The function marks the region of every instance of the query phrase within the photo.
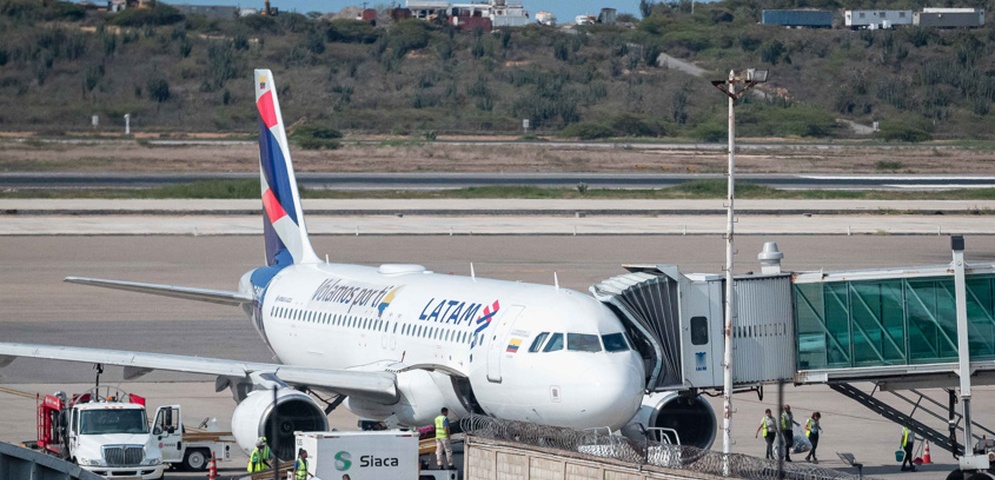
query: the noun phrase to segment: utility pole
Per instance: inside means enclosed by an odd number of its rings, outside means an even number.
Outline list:
[[[728,80],[711,81],[713,85],[728,96],[728,169],[727,202],[726,258],[725,273],[725,314],[724,337],[725,342],[723,368],[724,373],[723,392],[723,454],[731,454],[731,429],[733,409],[732,404],[733,379],[732,366],[733,361],[732,340],[733,320],[736,314],[734,296],[734,229],[735,217],[734,204],[735,182],[734,178],[735,166],[735,117],[734,108],[735,102],[756,85],[767,81],[768,70],[747,69],[745,76],[737,76],[736,71],[730,70]],[[728,464],[724,469],[728,475]],[[743,87],[736,89],[737,83]]]

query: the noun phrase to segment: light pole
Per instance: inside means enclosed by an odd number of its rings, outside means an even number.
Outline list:
[[[732,323],[735,312],[734,299],[733,259],[734,251],[734,202],[735,124],[734,103],[757,84],[767,81],[768,70],[749,69],[739,75],[730,69],[728,80],[711,81],[713,85],[728,96],[728,173],[727,206],[726,256],[725,315],[724,339],[725,343],[723,366],[724,370],[723,437],[723,453],[729,455],[731,451],[732,392],[733,388],[732,369]]]

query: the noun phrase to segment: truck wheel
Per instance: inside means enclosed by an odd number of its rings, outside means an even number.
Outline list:
[[[965,476],[963,472],[958,468],[959,469],[954,469],[946,478],[946,480],[965,480]]]
[[[209,450],[197,449],[188,451],[185,455],[183,462],[184,469],[188,471],[202,471],[207,470]]]
[[[983,471],[980,471],[976,473],[967,478],[970,480],[992,480],[995,476],[987,472]]]

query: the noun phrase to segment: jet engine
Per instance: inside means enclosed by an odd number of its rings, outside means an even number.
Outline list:
[[[628,438],[639,441],[645,439],[647,434],[643,429],[662,428],[658,432],[669,437],[671,442],[676,443],[672,433],[676,431],[681,444],[706,449],[710,448],[716,436],[717,422],[714,411],[709,403],[700,396],[681,395],[678,391],[677,392],[657,393],[644,396],[641,406],[634,418],[622,429],[622,433]]]
[[[289,461],[296,457],[294,431],[326,431],[328,427],[327,417],[322,409],[313,398],[302,392],[288,388],[281,388],[276,392],[276,405],[274,409],[274,396],[271,390],[254,390],[241,402],[237,406],[232,417],[232,432],[239,446],[248,453],[253,450],[259,437],[266,437],[268,444],[279,459]]]

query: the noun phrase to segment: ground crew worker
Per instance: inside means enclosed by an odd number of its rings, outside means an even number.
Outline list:
[[[918,471],[912,459],[913,455],[913,447],[915,439],[915,434],[906,427],[903,427],[901,442],[901,446],[904,451],[904,456],[901,468],[902,471]],[[906,467],[906,463],[908,463],[908,467]]]
[[[273,456],[272,452],[268,445],[267,445],[265,437],[261,437],[257,440],[256,447],[252,452],[249,458],[249,463],[247,469],[248,472],[259,472],[271,468],[270,462]]]
[[[764,417],[762,417],[760,427],[759,425],[754,438],[758,438],[762,434],[766,443],[766,459],[773,459],[773,443],[776,436],[776,424],[770,409],[766,409]]]
[[[805,429],[805,433],[811,444],[811,450],[806,457],[806,460],[808,460],[815,464],[818,464],[818,460],[816,456],[816,451],[818,446],[820,435],[822,431],[820,424],[821,416],[820,412],[813,412],[810,418],[806,422]]]
[[[450,437],[450,429],[448,416],[448,408],[442,407],[440,415],[435,418],[436,448],[436,452],[437,464],[441,470],[443,467],[443,451],[445,452],[448,462],[448,469],[453,469],[452,452]]]
[[[305,449],[301,448],[298,453],[298,457],[293,468],[294,476],[294,480],[307,480],[308,476],[314,477],[315,476],[308,471],[308,464],[307,460],[308,454]]]
[[[792,462],[790,454],[794,444],[793,433],[793,426],[799,424],[793,420],[793,414],[790,409],[790,405],[784,404],[781,416],[781,423],[780,427],[785,449],[784,455],[785,461]]]

